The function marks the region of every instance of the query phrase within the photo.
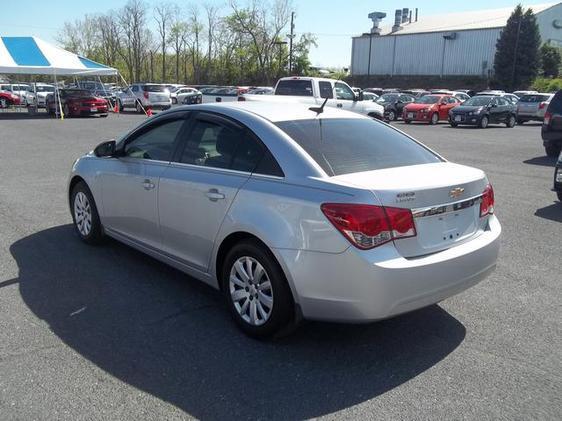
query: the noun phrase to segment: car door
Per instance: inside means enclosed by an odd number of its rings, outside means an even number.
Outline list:
[[[248,180],[255,165],[263,153],[252,134],[236,122],[213,113],[199,112],[193,117],[190,126],[176,157],[161,177],[158,203],[159,207],[161,234],[163,241],[163,251],[185,264],[202,271],[207,272],[216,235],[227,212],[242,185]]]
[[[355,93],[351,89],[351,88],[344,83],[340,82],[335,82],[334,87],[336,98],[336,104],[337,108],[345,109],[350,111],[361,112],[361,106],[356,99]]]
[[[459,105],[460,101],[457,98],[453,97],[445,97],[444,99],[445,103],[440,106],[439,111],[440,116],[440,120],[447,120],[448,118],[449,111],[456,106]]]
[[[100,160],[100,168],[99,175],[102,187],[103,223],[105,228],[135,241],[157,249],[161,244],[159,230],[157,202],[160,176],[169,165],[169,161],[175,149],[177,140],[185,121],[185,113],[178,112],[155,120],[148,125],[142,126],[128,137],[120,147],[120,157]]]
[[[506,122],[513,106],[510,100],[502,97],[498,97],[497,100],[498,105],[497,109],[498,117],[497,121],[500,122]]]
[[[489,122],[492,123],[496,123],[501,121],[501,117],[502,111],[499,105],[498,101],[499,97],[492,99],[489,106]]]

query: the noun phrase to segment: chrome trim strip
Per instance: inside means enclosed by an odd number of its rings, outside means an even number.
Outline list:
[[[451,203],[428,207],[412,209],[412,214],[414,218],[419,218],[449,213],[457,211],[471,207],[478,203],[479,204],[482,200],[483,195],[479,195],[474,197]]]

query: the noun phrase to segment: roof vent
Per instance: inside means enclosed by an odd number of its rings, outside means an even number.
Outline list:
[[[373,26],[370,31],[371,34],[376,35],[380,35],[381,31],[380,24],[381,20],[386,17],[386,13],[380,12],[373,12],[368,15],[368,18],[372,20],[373,24]]]
[[[408,22],[409,8],[403,8],[402,11],[401,23],[406,23]]]
[[[402,22],[402,10],[400,9],[396,9],[395,14],[395,20],[394,24],[392,28],[392,32],[394,32],[404,29],[400,26]]]

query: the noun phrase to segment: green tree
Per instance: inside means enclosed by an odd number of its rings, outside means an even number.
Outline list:
[[[552,77],[556,78],[559,74],[559,70],[561,63],[562,59],[559,50],[556,48],[547,44],[545,44],[541,47],[540,51],[542,66],[542,75],[545,77]]]
[[[540,58],[539,49],[541,42],[538,26],[532,9],[523,10],[522,6],[518,5],[513,12],[507,22],[496,45],[496,51],[494,65],[495,80],[500,87],[510,91],[528,87],[537,76],[540,68]]]

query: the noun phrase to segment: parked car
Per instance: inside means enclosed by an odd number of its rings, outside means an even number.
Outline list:
[[[541,131],[541,135],[546,154],[549,156],[557,156],[560,152],[562,148],[562,90],[559,90],[551,100],[545,114]]]
[[[502,96],[492,95],[476,95],[453,109],[449,113],[449,122],[452,127],[456,127],[459,125],[473,125],[482,128],[486,128],[489,124],[504,123],[509,128],[513,128],[516,123],[516,107],[508,100]]]
[[[554,189],[557,195],[559,201],[562,203],[562,151],[559,156],[555,167],[554,180]]]
[[[374,93],[367,91],[362,91],[363,100],[371,101],[375,101],[375,100],[380,97]]]
[[[196,89],[187,87],[185,88],[180,88],[176,93],[176,97],[177,103],[186,104],[184,105],[198,104],[202,103],[202,93]]]
[[[403,90],[402,93],[410,94],[411,95],[415,98],[420,98],[426,95],[432,94],[429,91],[421,89],[409,89],[407,90]]]
[[[436,95],[432,94],[416,99],[414,103],[407,104],[403,109],[403,119],[406,124],[416,121],[426,122],[433,125],[437,124],[441,120],[448,120],[449,111],[460,104],[460,100],[450,95]]]
[[[495,90],[493,91],[485,91],[477,93],[475,96],[486,95],[493,95],[502,97],[506,99],[511,103],[513,104],[517,104],[519,100],[519,97],[513,94],[506,93],[502,91],[499,91]]]
[[[460,91],[440,90],[432,90],[431,93],[434,94],[440,94],[449,95],[454,97],[460,100],[460,102],[463,102],[470,98],[470,97],[471,96],[464,92]]]
[[[379,96],[383,95],[383,93],[384,89],[380,88],[367,88],[362,92],[371,92]]]
[[[536,94],[528,94],[522,96],[517,104],[517,123],[521,125],[528,121],[543,121],[546,110],[550,101],[554,95],[546,93],[542,94],[538,93]]]
[[[495,268],[502,230],[494,212],[494,193],[483,171],[452,163],[396,129],[368,117],[336,109],[310,110],[307,104],[244,102],[236,104],[203,104],[177,108],[150,118],[118,141],[106,141],[76,161],[69,176],[68,199],[77,235],[87,244],[98,243],[106,234],[177,268],[222,291],[225,302],[236,323],[250,336],[271,336],[302,318],[346,322],[363,322],[379,320],[430,305],[469,288],[487,276]]]
[[[10,91],[2,90],[0,90],[0,108],[7,108],[13,105],[20,105],[20,98],[19,96],[14,94]]]
[[[86,80],[79,80],[74,87],[87,90],[93,95],[97,97],[106,99],[112,107],[115,103],[116,99],[116,93],[112,90],[111,86],[102,83],[98,81]]]
[[[536,91],[531,91],[533,90],[527,91],[522,90],[520,91],[514,91],[513,94],[514,95],[518,96],[520,98],[525,95],[530,95],[539,93]]]
[[[233,102],[237,101],[240,93],[239,88],[235,87],[214,87],[216,88],[205,89],[201,91],[203,96],[201,101],[204,103],[227,102]]]
[[[27,106],[29,102],[27,101],[33,98],[29,96],[30,86],[26,84],[10,83],[2,83],[0,86],[0,90],[10,92],[15,95],[19,97],[19,103],[12,102],[13,105],[18,105]]]
[[[171,107],[172,103],[169,90],[166,86],[167,85],[151,83],[136,83],[124,88],[122,91],[117,93],[117,100],[119,111],[123,111],[128,108],[133,108],[139,113],[143,113],[147,108],[154,109],[166,110]]]
[[[243,94],[237,100],[242,101],[279,102],[288,104],[299,103],[314,107],[318,107],[326,101],[326,107],[333,107],[355,112],[374,118],[383,119],[384,109],[382,106],[372,101],[364,101],[362,95],[354,93],[349,85],[342,81],[331,79],[308,77],[286,77],[280,79],[276,85],[274,95],[257,95]]]
[[[166,85],[170,93],[170,97],[173,105],[178,103],[177,97],[177,93],[182,89],[187,88],[189,88],[185,85],[171,84],[167,84],[169,85]]]
[[[106,99],[93,95],[89,90],[73,88],[58,89],[58,94],[60,97],[60,107],[62,107],[63,115],[69,117],[88,115],[98,115],[101,117],[107,117],[108,113],[108,103]],[[49,94],[46,99],[46,107],[49,114],[56,115],[59,111],[59,104],[56,98],[56,94]]]
[[[55,87],[56,86],[42,83],[36,83],[32,89],[34,89],[35,98],[37,107],[42,108],[46,108],[46,100],[48,95],[55,93]]]
[[[416,100],[412,95],[400,93],[388,93],[384,94],[378,98],[375,102],[380,105],[384,107],[384,117],[390,121],[396,121],[403,113],[403,108],[407,105],[414,102]]]
[[[258,95],[274,95],[275,89],[271,87],[253,87],[248,90],[247,94]]]
[[[470,97],[474,96],[476,93],[476,91],[468,89],[458,89],[457,92],[461,92],[466,94]]]

